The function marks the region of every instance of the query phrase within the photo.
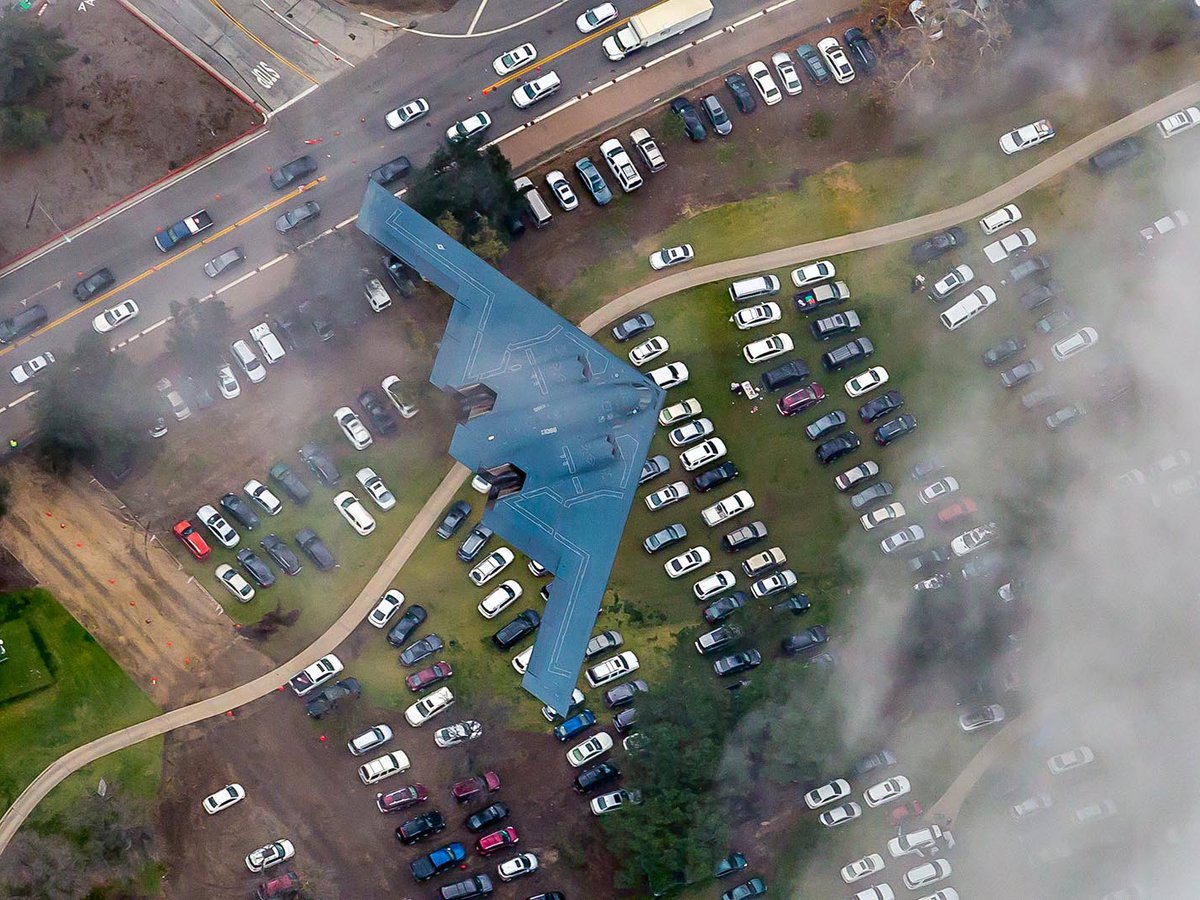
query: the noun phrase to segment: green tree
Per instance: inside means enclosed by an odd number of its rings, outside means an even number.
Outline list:
[[[10,15],[4,21],[4,26],[0,31],[0,119],[3,125],[2,139],[8,144],[24,149],[32,149],[48,139],[49,131],[46,114],[32,106],[44,90],[56,81],[60,64],[74,53],[75,49],[65,44],[61,28],[45,28],[34,18]]]
[[[463,233],[464,229],[462,223],[457,219],[453,213],[448,210],[446,210],[434,221],[438,228],[457,241],[461,242],[463,239]]]
[[[223,363],[225,348],[224,336],[231,327],[231,317],[225,302],[215,298],[202,303],[197,297],[190,297],[185,305],[177,301],[170,301],[170,310],[173,317],[167,336],[167,350],[179,360],[183,368],[193,375],[206,377]]]
[[[481,215],[494,227],[502,230],[510,216],[518,212],[520,200],[512,183],[511,165],[496,146],[480,151],[475,141],[439,147],[426,165],[412,176],[406,202],[429,220],[437,223],[447,211],[460,223],[475,223]]]
[[[28,151],[33,150],[47,142],[50,137],[49,121],[46,113],[42,110],[25,106],[14,106],[0,111],[0,125],[5,143],[15,148]]]
[[[485,220],[480,222],[468,240],[466,244],[478,257],[494,265],[506,251],[507,246],[496,229]]]

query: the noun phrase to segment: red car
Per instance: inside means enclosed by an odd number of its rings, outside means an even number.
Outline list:
[[[477,842],[477,849],[480,854],[487,855],[518,843],[519,839],[518,833],[514,827],[510,826],[481,837]]]
[[[174,535],[181,540],[194,557],[198,560],[203,560],[210,556],[211,550],[205,539],[188,520],[182,520],[174,525],[173,530]]]
[[[452,794],[457,802],[464,803],[469,802],[481,793],[488,794],[496,792],[500,789],[501,783],[499,775],[493,771],[487,771],[480,775],[465,778],[455,782],[452,786]]]
[[[406,677],[405,682],[410,691],[417,692],[436,684],[448,678],[453,674],[451,666],[446,661],[440,661],[430,666]]]
[[[400,788],[390,792],[377,794],[377,806],[381,813],[389,813],[397,811],[427,800],[428,796],[426,788],[420,783]]]
[[[289,871],[270,880],[259,884],[256,890],[255,897],[259,900],[283,900],[283,898],[293,898],[302,886],[301,878],[293,871]]]
[[[940,525],[948,525],[965,518],[971,517],[977,514],[978,510],[974,501],[969,498],[963,498],[957,502],[941,510],[936,516]]]
[[[889,809],[887,815],[887,819],[890,826],[898,826],[903,822],[911,818],[919,817],[924,814],[925,809],[920,802],[915,800],[898,806],[894,806]]]
[[[786,417],[795,415],[811,408],[825,399],[826,395],[822,387],[814,382],[808,386],[789,393],[778,401],[777,408],[780,414]]]

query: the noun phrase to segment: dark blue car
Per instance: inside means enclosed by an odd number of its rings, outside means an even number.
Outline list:
[[[592,726],[596,723],[596,717],[591,711],[586,709],[554,727],[553,734],[560,742],[564,742]]]

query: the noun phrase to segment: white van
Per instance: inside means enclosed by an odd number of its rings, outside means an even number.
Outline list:
[[[514,90],[512,97],[513,104],[521,109],[527,108],[536,102],[550,96],[556,92],[561,85],[560,77],[553,70],[522,85]]]
[[[249,332],[250,337],[254,340],[266,361],[270,365],[276,363],[285,357],[285,352],[280,342],[270,329],[269,325],[264,322],[251,328]]]
[[[756,298],[775,295],[780,291],[780,281],[776,275],[761,275],[732,282],[728,289],[731,299],[736,303],[742,303]]]
[[[258,383],[264,380],[266,376],[266,370],[245,340],[237,340],[229,347],[236,362],[252,383]]]
[[[553,216],[547,205],[540,196],[531,180],[524,175],[514,180],[514,187],[524,198],[529,208],[536,227],[541,228],[551,223]]]
[[[954,331],[996,302],[998,296],[990,286],[982,285],[939,315],[943,325],[949,330]]]
[[[358,771],[360,779],[364,784],[370,785],[396,774],[406,771],[410,766],[409,757],[402,751],[393,751],[370,761],[360,766]]]
[[[392,304],[392,298],[378,278],[371,278],[364,282],[363,292],[373,312],[379,312],[388,307]]]

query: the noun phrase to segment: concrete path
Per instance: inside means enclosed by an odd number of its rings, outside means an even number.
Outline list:
[[[1033,728],[1033,720],[1027,715],[1021,715],[1011,720],[982,747],[955,779],[946,791],[927,812],[927,818],[931,821],[936,821],[938,816],[944,816],[948,821],[956,818],[963,802],[975,785],[991,766],[1014,747]]]
[[[818,257],[866,249],[913,238],[989,212],[1086,159],[1102,147],[1138,131],[1182,107],[1200,101],[1199,81],[1135,112],[1065,148],[1005,184],[954,207],[898,223],[675,273],[618,297],[585,318],[580,326],[588,335],[658,299],[698,285],[760,271],[792,265]],[[188,724],[219,715],[273,692],[295,673],[336,648],[355,629],[388,586],[471,473],[456,463],[410,524],[358,597],[321,637],[291,661],[262,676],[219,695],[164,714],[110,734],[74,750],[55,761],[28,786],[0,819],[0,854],[38,803],[70,774],[108,754]],[[979,776],[965,772],[939,804],[957,813],[954,797],[963,796]],[[1011,725],[993,738],[993,742],[1010,733]],[[986,760],[981,760],[979,774],[986,768]]]

